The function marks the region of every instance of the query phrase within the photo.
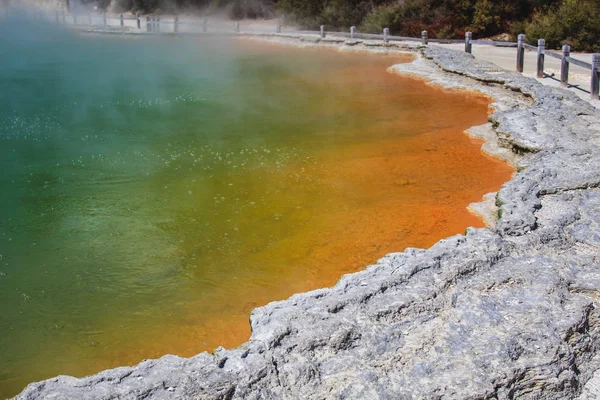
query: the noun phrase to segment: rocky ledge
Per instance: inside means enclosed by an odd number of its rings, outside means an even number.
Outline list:
[[[374,398],[565,399],[577,397],[600,365],[600,313],[598,307],[600,277],[600,113],[570,92],[552,88],[460,53],[430,46],[417,57],[416,66],[410,64],[396,68],[458,87],[464,87],[494,94],[497,112],[489,117],[499,145],[521,155],[516,176],[502,187],[496,197],[499,218],[494,229],[470,229],[464,234],[443,240],[427,250],[413,249],[388,255],[361,272],[342,277],[334,287],[301,294],[256,309],[251,313],[252,336],[248,342],[234,350],[217,349],[213,354],[203,353],[188,359],[170,356],[104,372],[81,379],[62,376],[28,386],[18,399],[223,398]]]

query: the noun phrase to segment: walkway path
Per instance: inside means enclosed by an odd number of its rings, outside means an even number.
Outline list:
[[[516,48],[507,48],[484,45],[473,45],[472,50],[472,54],[477,58],[491,62],[505,69],[512,71],[516,70]],[[526,50],[525,54],[524,71],[523,75],[534,78],[544,84],[556,87],[560,87],[560,60],[549,57],[545,57],[545,66],[544,70],[546,77],[541,79],[536,77],[536,68],[537,56],[535,52]],[[591,102],[596,108],[600,108],[600,100],[590,100],[590,71],[572,64],[571,63],[569,75],[570,84],[569,89],[583,99]],[[586,62],[591,63],[592,55],[583,53],[572,53],[572,56]],[[464,50],[464,44],[444,44],[438,46],[458,50]]]

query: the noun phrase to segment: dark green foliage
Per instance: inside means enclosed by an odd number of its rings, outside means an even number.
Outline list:
[[[538,7],[547,2],[557,0],[510,0],[501,2],[493,0],[407,0],[373,9],[371,13],[366,16],[363,22],[363,28],[378,32],[383,25],[389,25],[393,32],[403,35],[418,36],[421,30],[427,30],[431,37],[463,37],[465,31],[472,31],[476,37],[484,37],[506,32],[510,32],[513,24],[526,18]]]
[[[345,29],[352,25],[360,26],[361,30],[371,32],[379,32],[385,27],[389,27],[394,34],[410,36],[419,36],[422,30],[428,30],[431,37],[456,37],[463,36],[465,31],[469,30],[479,37],[488,36],[509,31],[513,23],[526,19],[537,9],[557,2],[559,0],[507,0],[501,2],[494,0],[328,0],[279,0],[276,5],[302,25],[313,27],[323,23],[328,25],[332,28]]]
[[[546,46],[550,48],[559,49],[562,44],[568,44],[574,49],[592,51],[596,52],[600,51],[600,6],[596,0],[562,0],[559,4],[536,13],[531,22],[525,25],[525,33],[529,42],[535,42],[539,38],[546,38]]]
[[[390,28],[391,34],[418,37],[422,30],[427,30],[431,38],[463,38],[466,31],[472,31],[475,38],[488,37],[502,33],[510,33],[513,37],[520,33],[526,33],[529,41],[533,42],[543,36],[551,48],[568,42],[575,50],[600,50],[598,39],[600,31],[600,8],[597,0],[377,0],[118,0],[124,9],[146,12],[151,12],[159,9],[163,11],[194,8],[211,10],[226,9],[232,19],[273,17],[277,12],[285,14],[287,20],[309,29],[314,29],[323,24],[330,30],[348,30],[351,25],[358,26],[360,31],[380,33],[384,27]]]
[[[119,10],[125,11],[127,10],[145,12],[154,12],[158,11],[169,12],[176,12],[179,10],[197,10],[199,11],[224,9],[229,11],[229,14],[232,19],[255,18],[268,18],[273,16],[275,11],[275,0],[114,0],[113,7]],[[106,8],[111,2],[108,0],[83,0],[82,2],[98,3],[101,8]]]
[[[279,0],[277,4],[280,9],[289,16],[290,19],[308,28],[314,28],[320,25],[324,2],[313,0]]]
[[[160,7],[160,1],[158,0],[131,0],[132,4],[132,10],[135,11],[140,11],[153,10]]]
[[[272,0],[233,0],[229,14],[232,19],[237,20],[248,18],[252,19],[259,18],[268,18],[274,15],[275,8]]]

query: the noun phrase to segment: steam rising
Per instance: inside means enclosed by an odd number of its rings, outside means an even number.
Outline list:
[[[148,347],[169,344],[175,332],[187,331],[187,325],[214,327],[189,342],[216,347],[214,323],[225,315],[241,315],[246,329],[248,301],[267,302],[273,292],[302,284],[302,268],[297,268],[297,236],[308,239],[300,253],[310,254],[320,222],[337,213],[339,204],[346,204],[350,186],[327,178],[327,170],[313,155],[329,149],[333,158],[365,138],[369,141],[392,130],[369,132],[360,128],[369,127],[383,108],[379,102],[366,102],[362,112],[353,112],[357,105],[354,99],[373,99],[380,87],[349,78],[338,79],[342,68],[375,62],[356,55],[322,57],[322,53],[283,51],[275,46],[246,49],[244,42],[207,37],[191,39],[153,36],[134,37],[79,34],[15,8],[0,23],[0,197],[0,338],[0,397],[14,394],[30,381],[63,373],[79,375],[181,349]],[[368,191],[358,190],[359,204]],[[385,66],[376,64],[386,79]],[[295,251],[284,250],[291,243]]]

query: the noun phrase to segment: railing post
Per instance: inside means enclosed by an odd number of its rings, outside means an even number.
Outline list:
[[[151,32],[151,21],[149,16],[147,16],[146,19],[146,32]]]
[[[174,20],[174,32],[177,33],[179,32],[179,28],[178,26],[179,22],[178,15],[175,15]]]
[[[472,32],[466,32],[465,35],[465,52],[470,53],[472,52],[472,46],[471,42],[472,38]]]
[[[208,19],[205,17],[203,21],[203,32],[207,32],[208,23]]]
[[[103,12],[103,26],[105,26],[106,28],[107,24],[107,16],[106,12]]]
[[[120,26],[123,27],[124,25],[124,16],[121,12],[120,17]]]
[[[570,47],[568,44],[564,44],[562,48],[561,72],[561,86],[567,87],[568,85],[569,66],[569,62],[567,59],[570,55]]]
[[[276,33],[281,33],[281,28],[282,30],[281,24],[279,21],[276,26]]]
[[[155,21],[155,31],[158,33],[160,33],[161,29],[160,22],[160,16],[156,16]]]
[[[590,91],[592,99],[596,100],[600,99],[599,92],[600,94],[600,53],[596,53],[592,55],[592,65],[591,82],[591,86]]]
[[[389,43],[389,28],[384,28],[383,31],[383,37],[384,43]]]
[[[138,11],[136,14],[136,21],[138,30],[141,30],[141,21],[140,14]]]
[[[325,32],[325,25],[321,25],[320,28],[320,36],[321,38],[325,38],[326,33]]]
[[[91,25],[92,25],[92,14],[90,13],[88,13],[88,24]]]
[[[525,49],[524,45],[525,41],[525,35],[523,34],[519,34],[518,36],[517,47],[517,57],[516,68],[517,72],[523,73],[524,63],[524,53]]]
[[[353,39],[355,38],[356,27],[355,26],[351,26],[350,31],[350,38]]]
[[[544,63],[545,53],[545,38],[544,40],[543,38],[538,40],[537,55],[537,77],[539,78],[543,78]]]
[[[421,33],[422,43],[422,45],[428,45],[428,32],[425,30],[424,29]]]

